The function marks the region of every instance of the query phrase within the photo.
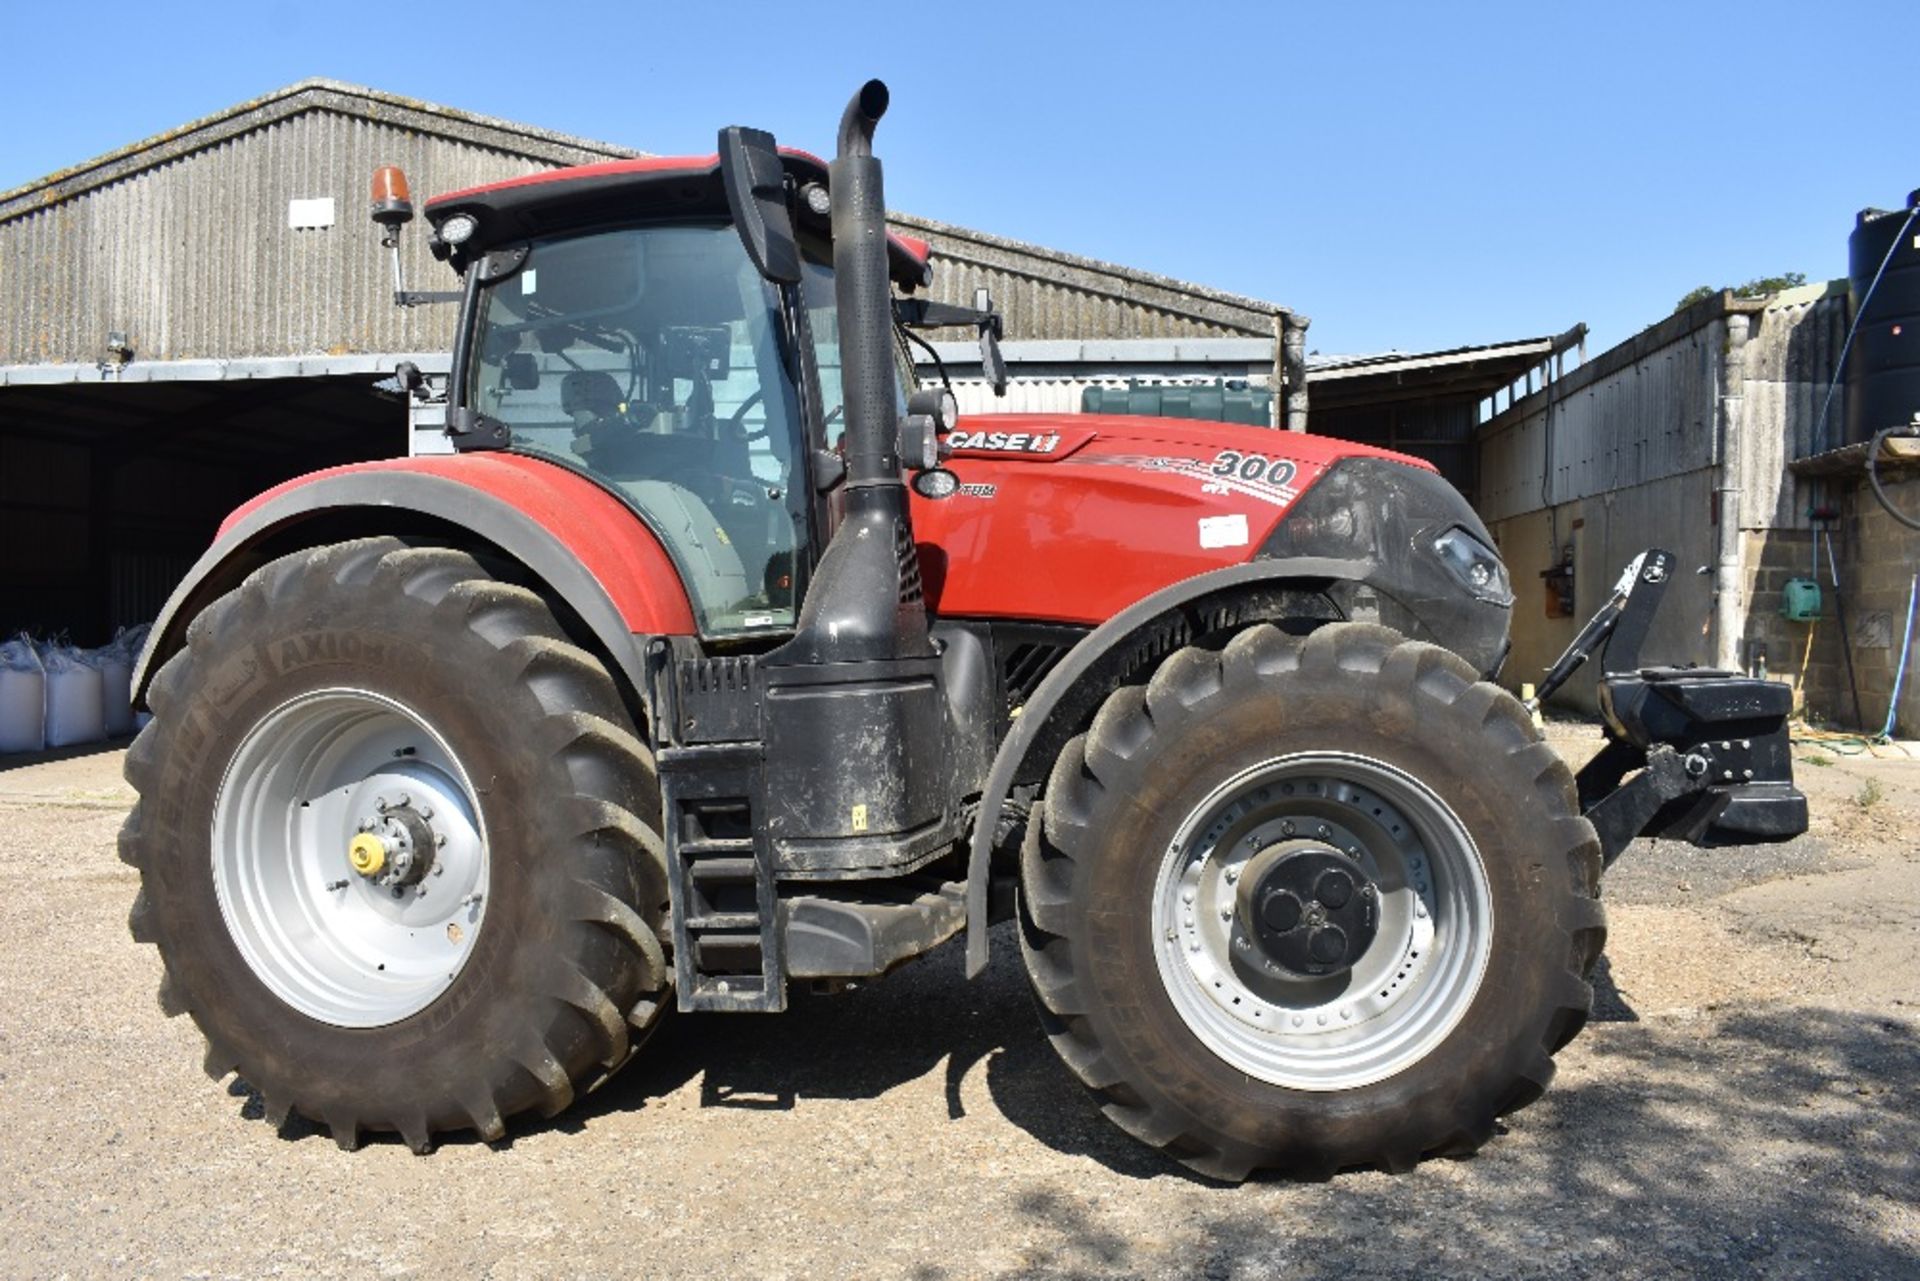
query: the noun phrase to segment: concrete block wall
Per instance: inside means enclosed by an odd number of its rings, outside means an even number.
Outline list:
[[[1915,572],[1920,572],[1920,532],[1903,527],[1879,505],[1863,479],[1853,482],[1841,497],[1841,546],[1853,550],[1853,564],[1841,563],[1842,585],[1847,594],[1855,667],[1868,729],[1877,729],[1884,723],[1901,652]],[[1920,738],[1920,674],[1913,669],[1920,658],[1908,656],[1908,669],[1895,718],[1895,734],[1906,738]],[[1884,485],[1895,506],[1912,517],[1920,517],[1920,478],[1910,474]]]
[[[1914,574],[1920,571],[1920,533],[1902,527],[1877,504],[1863,478],[1830,483],[1829,492],[1842,514],[1832,528],[1832,561],[1822,537],[1817,578],[1822,592],[1822,617],[1812,624],[1788,622],[1780,614],[1786,582],[1810,575],[1814,534],[1804,530],[1773,530],[1747,534],[1745,554],[1748,586],[1747,655],[1751,662],[1754,644],[1764,646],[1768,675],[1795,685],[1797,707],[1813,722],[1837,728],[1876,732],[1884,725],[1900,660]],[[1920,657],[1910,657],[1894,727],[1897,736],[1920,738]],[[1920,476],[1888,480],[1889,497],[1903,510],[1920,516]],[[1851,681],[1831,576],[1837,563],[1852,661]],[[1854,683],[1858,683],[1858,713],[1854,701]]]

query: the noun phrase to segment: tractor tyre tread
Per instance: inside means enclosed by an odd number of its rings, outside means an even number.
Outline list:
[[[1314,1181],[1358,1165],[1402,1173],[1428,1157],[1470,1155],[1494,1134],[1496,1119],[1537,1099],[1554,1077],[1553,1054],[1580,1032],[1592,1002],[1589,977],[1605,943],[1605,916],[1598,899],[1600,856],[1595,831],[1579,814],[1572,776],[1512,696],[1480,678],[1459,656],[1382,627],[1340,622],[1298,637],[1262,623],[1236,633],[1220,651],[1190,647],[1170,656],[1144,685],[1115,689],[1084,733],[1070,740],[1056,760],[1021,847],[1018,934],[1044,1032],[1071,1073],[1091,1092],[1105,1115],[1129,1133],[1210,1179],[1237,1183],[1260,1169]],[[1262,1086],[1300,1106],[1301,1125],[1253,1142],[1194,1107],[1195,1077],[1164,1090],[1103,1033],[1099,995],[1082,972],[1091,959],[1078,945],[1086,890],[1103,873],[1100,837],[1136,799],[1161,760],[1155,748],[1232,701],[1260,697],[1267,681],[1311,681],[1323,688],[1357,679],[1375,682],[1422,726],[1452,727],[1504,759],[1476,764],[1536,820],[1538,847],[1496,855],[1539,859],[1552,884],[1542,928],[1561,942],[1546,949],[1554,972],[1542,982],[1524,1028],[1502,1058],[1500,1078],[1410,1099],[1394,1096],[1380,1124],[1315,1124],[1313,1108],[1328,1095]]]
[[[617,686],[601,661],[571,641],[539,593],[499,578],[467,551],[379,536],[295,552],[261,567],[191,621],[184,646],[156,672],[148,696],[155,715],[128,751],[125,775],[140,796],[119,834],[119,855],[142,874],[129,925],[136,940],[156,945],[161,953],[160,1006],[168,1016],[188,1014],[206,1038],[205,1071],[217,1081],[236,1072],[260,1094],[264,1117],[278,1131],[297,1113],[328,1130],[342,1149],[353,1150],[371,1133],[394,1132],[416,1153],[428,1151],[440,1134],[470,1129],[488,1143],[504,1137],[514,1117],[530,1111],[550,1118],[629,1060],[671,1002],[667,877],[652,754],[635,733]],[[211,743],[232,746],[246,726],[223,723],[221,694],[202,688],[215,678],[247,671],[268,640],[335,607],[351,618],[354,600],[370,598],[466,666],[465,677],[490,700],[512,695],[533,721],[515,740],[476,748],[540,754],[542,848],[494,854],[521,860],[514,874],[541,914],[516,924],[548,935],[515,954],[530,968],[504,975],[472,971],[492,1012],[466,1023],[474,1042],[424,1083],[399,1073],[358,1095],[303,1077],[295,1054],[267,1052],[268,1041],[329,1033],[258,987],[245,998],[253,1013],[277,1016],[277,1026],[257,1037],[222,1014],[207,975],[230,956],[208,957],[204,916],[197,924],[179,906],[199,835],[178,797],[206,779],[192,765]]]

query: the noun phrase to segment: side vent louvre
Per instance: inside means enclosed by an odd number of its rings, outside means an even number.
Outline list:
[[[918,551],[905,524],[897,524],[895,528],[896,538],[896,552],[900,573],[900,603],[905,604],[919,603],[923,597],[923,588]]]
[[[1037,687],[1067,653],[1069,647],[1063,644],[1041,641],[1018,643],[1008,651],[1003,661],[1003,684],[1007,693],[1009,710],[1023,706]]]
[[[676,692],[679,704],[679,739],[689,744],[750,741],[760,738],[759,700],[755,692],[756,680],[755,657],[748,655],[682,659],[677,663]]]

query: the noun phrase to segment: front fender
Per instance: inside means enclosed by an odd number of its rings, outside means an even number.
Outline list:
[[[972,978],[985,968],[988,958],[988,890],[993,838],[1021,763],[1077,680],[1103,657],[1152,622],[1207,596],[1259,587],[1299,587],[1348,595],[1347,586],[1371,588],[1381,606],[1382,619],[1406,627],[1419,619],[1394,590],[1391,571],[1375,560],[1319,557],[1292,557],[1254,561],[1193,576],[1139,600],[1083,637],[1039,684],[997,750],[984,785],[970,843],[967,896],[967,975]],[[1421,639],[1443,639],[1422,634]]]
[[[464,531],[521,563],[577,615],[637,690],[645,691],[635,635],[682,635],[697,631],[691,606],[673,562],[652,531],[617,499],[585,477],[539,459],[504,453],[388,460],[316,472],[267,491],[233,513],[161,610],[133,676],[133,699],[141,707],[152,675],[182,644],[191,619],[268,559],[303,547],[403,529],[420,518]]]

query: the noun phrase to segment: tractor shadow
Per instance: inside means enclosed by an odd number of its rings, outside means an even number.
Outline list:
[[[794,983],[787,1012],[777,1015],[668,1014],[626,1069],[553,1119],[518,1118],[493,1149],[509,1152],[519,1140],[548,1132],[579,1134],[601,1117],[641,1111],[696,1084],[700,1108],[787,1112],[810,1100],[867,1101],[938,1072],[950,1121],[968,1116],[968,1079],[978,1073],[991,1106],[1002,1118],[1057,1153],[1089,1158],[1121,1178],[1213,1184],[1119,1131],[1060,1063],[1041,1030],[1011,924],[995,927],[991,963],[976,981],[965,979],[963,949],[953,943],[887,977],[826,996]],[[1593,1023],[1639,1023],[1613,981],[1604,955],[1595,970]],[[248,1119],[263,1116],[262,1100],[245,1081],[236,1079],[228,1087]],[[294,1117],[284,1131],[286,1138],[325,1137],[325,1129]],[[436,1135],[436,1148],[482,1143],[469,1131]],[[396,1134],[366,1133],[364,1143],[400,1143]]]
[[[626,1070],[553,1120],[515,1129],[518,1134],[581,1130],[603,1115],[640,1110],[697,1082],[700,1107],[787,1112],[811,1099],[865,1101],[938,1072],[950,1120],[960,1120],[968,1114],[969,1078],[980,1072],[991,1104],[1005,1119],[1056,1151],[1090,1157],[1123,1177],[1191,1176],[1183,1168],[1136,1143],[1108,1122],[1058,1060],[1041,1031],[1010,925],[995,929],[992,961],[977,981],[965,979],[962,948],[952,944],[873,983],[830,995],[817,995],[796,984],[784,1015],[670,1015]]]

